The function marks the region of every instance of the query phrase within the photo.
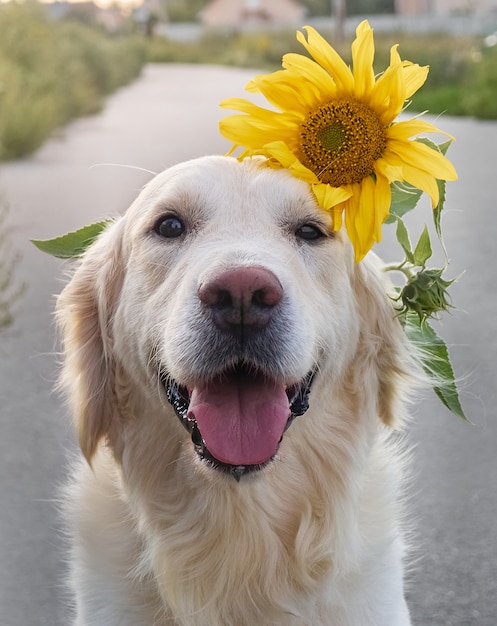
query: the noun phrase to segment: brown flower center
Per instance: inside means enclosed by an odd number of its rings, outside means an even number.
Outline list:
[[[329,102],[311,113],[302,125],[300,131],[300,142],[298,157],[302,164],[315,173],[321,182],[337,187],[346,184],[357,183],[373,173],[375,161],[381,157],[386,146],[386,131],[376,113],[366,105],[352,100],[339,100]]]

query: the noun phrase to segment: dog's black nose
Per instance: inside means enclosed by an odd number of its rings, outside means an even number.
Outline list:
[[[199,300],[209,309],[218,328],[238,334],[248,333],[265,328],[269,323],[275,308],[281,301],[283,297],[283,289],[278,279],[270,270],[257,266],[245,266],[227,270],[215,276],[200,286],[198,290]]]

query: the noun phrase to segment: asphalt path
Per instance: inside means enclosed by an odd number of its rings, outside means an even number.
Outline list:
[[[217,121],[225,114],[217,106],[222,98],[240,95],[253,71],[226,68],[170,65],[147,67],[139,81],[112,96],[102,114],[74,122],[29,159],[0,165],[0,189],[11,207],[7,230],[10,243],[21,255],[15,278],[27,288],[17,306],[15,326],[0,336],[0,626],[67,626],[64,543],[57,517],[57,489],[65,480],[68,453],[74,446],[69,419],[53,387],[57,376],[58,359],[52,316],[55,294],[62,288],[65,264],[37,251],[27,239],[50,237],[124,211],[151,174],[182,160],[206,154],[224,153],[228,146],[217,130]],[[496,414],[497,310],[495,290],[496,275],[497,205],[494,187],[497,181],[497,123],[445,117],[438,122],[458,139],[449,153],[459,172],[461,181],[449,185],[446,216],[444,220],[446,244],[453,259],[451,275],[465,273],[452,288],[454,301],[460,309],[447,316],[440,331],[451,347],[455,369],[462,380],[462,399],[472,426],[448,413],[429,391],[415,403],[408,438],[413,451],[410,509],[415,547],[408,599],[416,626],[495,626],[497,622],[497,433]],[[388,260],[398,258],[392,233],[387,230],[379,251]],[[414,228],[421,228],[426,214],[412,217]]]

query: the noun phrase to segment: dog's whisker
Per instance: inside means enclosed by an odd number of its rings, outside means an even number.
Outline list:
[[[130,169],[147,173],[155,177],[158,173],[142,167],[128,164],[112,163],[97,163],[90,166],[90,170],[102,167],[114,167],[119,168]]]

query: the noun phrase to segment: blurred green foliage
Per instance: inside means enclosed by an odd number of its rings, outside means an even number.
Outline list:
[[[304,52],[295,37],[294,30],[263,32],[211,32],[192,42],[180,42],[157,36],[147,38],[133,31],[132,21],[128,22],[122,34],[112,36],[98,28],[74,19],[50,20],[43,6],[29,0],[22,4],[12,3],[0,4],[0,159],[15,159],[34,151],[54,130],[76,117],[97,112],[101,109],[105,96],[138,76],[145,62],[207,63],[257,68],[262,71],[270,71],[280,68],[282,55],[287,52]],[[445,34],[411,35],[404,33],[388,34],[376,33],[376,71],[380,72],[388,66],[390,46],[398,42],[401,57],[431,67],[426,85],[413,97],[411,110],[436,114],[467,115],[488,119],[497,119],[497,44],[497,38],[458,37]],[[350,62],[350,38],[338,51]],[[333,44],[333,31],[321,33]],[[190,9],[203,3],[191,1],[188,5]],[[180,1],[167,5],[181,7]],[[317,1],[313,11],[319,11]]]
[[[394,0],[346,0],[346,11],[348,16],[357,15],[380,14],[385,13],[394,13]],[[299,0],[307,9],[308,16],[328,16],[332,14],[333,10],[333,0]]]
[[[118,87],[129,82],[139,74],[145,60],[145,51],[142,41],[132,37],[111,37],[91,27],[72,21],[51,21],[42,6],[30,2],[23,4],[0,5],[0,158],[5,160],[19,157],[36,150],[53,130],[78,116],[97,112],[102,106],[103,98]]]
[[[295,38],[295,31],[275,31],[270,33],[262,32],[253,32],[241,33],[220,30],[206,33],[196,41],[190,42],[179,42],[156,36],[146,42],[147,60],[151,62],[200,63],[226,65],[271,70],[279,68],[281,64],[282,55],[287,52],[302,52],[302,47]]]
[[[486,47],[483,39],[472,36],[453,36],[442,33],[433,34],[375,33],[376,56],[374,69],[379,73],[389,65],[390,47],[398,42],[401,58],[431,67],[425,86],[412,98],[411,111],[428,111],[433,114],[466,115],[488,119],[497,119],[497,45]],[[234,33],[224,32],[206,34],[197,41],[189,43],[175,42],[162,37],[153,37],[147,43],[147,60],[151,62],[177,62],[223,64],[272,71],[280,68],[282,55],[288,52],[306,53],[296,40],[294,30],[284,31]],[[350,63],[351,38],[341,46],[335,46],[342,56]],[[320,32],[333,46],[334,32],[325,30]]]
[[[464,74],[464,90],[462,95],[464,106],[464,110],[462,114],[473,116],[482,119],[497,119],[497,46],[494,46],[482,49],[481,54],[476,50],[471,69]]]
[[[429,35],[392,35],[386,36],[376,35],[377,69],[384,68],[388,62],[387,52],[393,43],[399,43],[399,51],[402,58],[430,67],[428,78],[422,89],[413,96],[411,108],[418,111],[428,111],[435,114],[464,115],[484,119],[497,119],[497,45],[487,46],[485,42],[493,38],[482,38],[474,36],[451,36],[447,34],[438,33]]]
[[[211,0],[168,0],[165,4],[167,13],[167,17],[170,22],[195,22],[198,18],[200,12]]]

